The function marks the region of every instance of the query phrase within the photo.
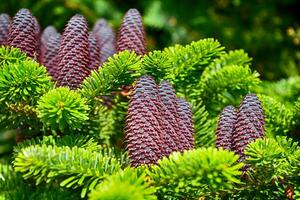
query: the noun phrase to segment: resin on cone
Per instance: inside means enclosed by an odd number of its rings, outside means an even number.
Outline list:
[[[9,25],[11,20],[9,16],[10,15],[4,14],[0,14],[0,45],[4,45],[7,39],[9,32]]]
[[[240,157],[240,161],[245,159],[244,151],[248,144],[258,138],[262,138],[265,134],[264,127],[265,122],[262,109],[261,104],[258,98],[255,94],[247,94],[244,98],[240,105],[237,115],[237,120],[233,134],[233,149]]]
[[[232,148],[232,140],[234,128],[237,120],[237,112],[234,106],[228,106],[224,108],[220,115],[216,131],[216,147],[218,148],[222,148],[230,151]]]
[[[59,86],[67,86],[71,89],[77,89],[80,85],[86,76],[87,77],[90,73],[90,69],[88,68],[89,60],[89,49],[88,32],[88,28],[87,23],[84,17],[80,15],[76,15],[71,18],[66,27],[63,34],[58,54],[58,70],[54,78],[56,79]]]
[[[146,53],[145,38],[145,34],[141,16],[138,10],[134,9],[129,9],[131,10],[128,10],[123,19],[123,21],[118,33],[117,46],[117,50],[118,52],[126,50],[134,51],[139,55],[143,55]]]
[[[38,24],[36,18],[34,18],[28,9],[24,9],[19,10],[17,14],[14,17],[12,22],[9,27],[9,32],[7,40],[7,45],[14,47],[19,48],[29,56],[29,57],[36,58],[37,56],[39,37],[39,31],[40,29]]]
[[[116,41],[115,40],[115,34],[112,28],[110,27],[105,19],[99,19],[95,24],[93,30],[93,32],[96,38],[98,46],[100,50],[101,58],[101,63],[104,63],[106,60],[107,62],[108,57],[112,56],[116,51],[115,46]]]

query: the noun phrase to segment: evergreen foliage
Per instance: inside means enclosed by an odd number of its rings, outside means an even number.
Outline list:
[[[53,87],[53,84],[52,84],[45,68],[34,61],[30,59],[26,59],[22,53],[14,49],[8,50],[11,53],[6,53],[8,49],[2,48],[2,52],[8,54],[2,56],[4,57],[0,72],[0,93],[1,97],[0,100],[1,104],[0,108],[1,112],[1,123],[4,128],[16,128],[19,126],[29,126],[29,128],[34,130],[39,129],[39,123],[36,119],[36,114],[35,107],[39,98]],[[20,60],[14,60],[13,58],[17,58],[20,54]]]
[[[239,162],[237,165],[238,156],[233,153],[222,149],[218,150],[214,148],[201,148],[194,150],[186,151],[183,153],[176,152],[171,154],[169,158],[164,158],[158,162],[158,166],[153,166],[150,170],[150,175],[158,189],[157,194],[162,199],[182,199],[180,198],[197,199],[207,197],[211,198],[216,197],[223,191],[227,191],[234,188],[234,184],[238,184],[242,182],[238,179],[241,174],[240,170],[243,164]]]
[[[5,65],[11,63],[17,63],[28,59],[25,53],[21,52],[21,50],[17,48],[16,48],[1,46],[0,49],[0,64],[1,68]]]
[[[130,168],[126,168],[125,170],[118,173],[114,175],[110,176],[104,181],[97,186],[89,195],[89,200],[129,200],[133,199],[138,200],[155,200],[158,198],[154,195],[155,187],[151,186],[146,181],[146,176],[144,173],[140,174],[134,169]]]
[[[34,57],[40,61],[47,57],[47,47],[54,51],[48,51],[51,64],[45,68],[21,51],[27,52],[26,48],[0,47],[0,145],[18,144],[0,160],[0,199],[77,199],[81,198],[98,199],[259,199],[266,197],[270,199],[297,199],[300,195],[300,153],[298,141],[300,122],[300,100],[299,77],[296,76],[273,83],[260,80],[258,72],[251,70],[251,58],[242,50],[228,51],[215,39],[204,39],[185,45],[177,45],[145,54],[145,50],[141,18],[137,10],[130,10],[124,18],[123,26],[119,35],[119,53],[112,55],[116,46],[99,46],[100,42],[112,45],[114,34],[103,21],[95,26],[88,42],[87,24],[83,16],[75,15],[66,28],[60,44],[59,34],[52,30],[45,31],[41,38],[40,51],[34,53]],[[32,35],[39,32],[36,19],[27,14],[20,25],[36,31]],[[102,58],[100,48],[112,50]],[[140,37],[137,45],[131,38]],[[101,41],[101,35],[107,35],[106,41]],[[99,59],[105,60],[100,67]],[[10,33],[11,41],[16,41]],[[51,82],[57,78],[58,84]],[[17,45],[24,44],[19,40]],[[221,118],[216,117],[222,112]],[[53,75],[53,80],[47,73]]]
[[[80,129],[85,121],[89,119],[88,116],[89,107],[86,103],[86,100],[80,96],[80,94],[76,92],[64,87],[60,87],[52,90],[47,93],[43,96],[41,98],[38,103],[37,110],[38,116],[46,127],[50,127],[52,130],[69,131],[76,130]]]
[[[23,149],[15,155],[14,167],[17,172],[22,172],[25,179],[34,178],[37,185],[43,182],[50,183],[58,181],[61,187],[74,188],[82,187],[81,197],[85,196],[87,192],[94,188],[95,186],[109,175],[118,171],[122,165],[119,158],[115,156],[109,151],[95,152],[87,149],[75,147],[71,148],[67,146],[60,147],[49,145],[33,145]]]
[[[266,133],[270,135],[268,136],[284,135],[291,131],[293,127],[294,123],[294,117],[293,110],[271,97],[262,94],[258,96],[261,101],[264,109],[264,113],[266,120]]]
[[[103,95],[109,95],[111,91],[119,90],[122,85],[128,85],[132,83],[136,77],[140,75],[141,64],[140,57],[133,52],[125,51],[119,53],[108,59],[108,62],[104,63],[104,65],[97,71],[93,71],[89,77],[85,79],[82,85],[82,92],[83,96],[88,97],[86,98],[92,99],[98,96]]]

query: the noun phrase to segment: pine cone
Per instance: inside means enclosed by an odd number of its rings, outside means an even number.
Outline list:
[[[42,34],[41,35],[41,43],[45,45],[47,44],[51,36],[56,35],[58,33],[55,27],[53,26],[47,26],[44,30]]]
[[[101,56],[99,46],[97,45],[97,41],[95,36],[92,31],[91,33],[90,31],[89,36],[89,55],[90,55],[88,67],[89,67],[91,71],[93,70],[97,70],[101,64]]]
[[[46,27],[41,35],[40,44],[40,56],[39,60],[41,64],[44,64],[45,62],[45,55],[47,51],[48,47],[47,49],[47,44],[49,41],[50,37],[54,36],[53,35],[57,36],[58,34],[56,30],[53,26],[50,26]]]
[[[9,25],[11,20],[9,16],[10,15],[4,14],[0,14],[0,45],[4,45],[6,42],[9,32]]]
[[[174,90],[169,82],[163,81],[158,87],[152,78],[148,76],[143,76],[138,81],[133,91],[128,110],[125,133],[126,133],[127,147],[131,161],[132,166],[138,166],[142,164],[152,164],[164,156],[168,156],[175,151],[182,151],[193,148],[194,144],[193,133],[192,114],[188,104],[182,99],[177,99]]]
[[[265,124],[262,107],[260,102],[258,98],[255,94],[249,94],[244,97],[244,99],[240,105],[237,116],[237,120],[235,128],[233,135],[233,148],[236,153],[240,155],[240,161],[245,160],[244,151],[247,145],[251,142],[256,139],[264,136],[264,124]]]
[[[13,19],[13,20],[9,27],[9,33],[7,41],[7,45],[19,48],[24,52],[30,57],[35,58],[37,57],[37,54],[39,42],[39,31],[40,29],[38,24],[36,18],[34,18],[28,9],[22,9],[18,11],[18,12]]]
[[[117,47],[117,51],[130,50],[134,51],[139,55],[143,55],[146,53],[145,42],[145,35],[144,28],[142,22],[141,16],[138,10],[134,9],[129,9],[131,10],[128,10],[123,19],[123,21],[118,33]]]
[[[178,108],[178,112],[180,120],[179,126],[181,134],[185,137],[188,142],[189,143],[187,148],[185,149],[190,149],[194,148],[195,144],[194,137],[194,130],[192,116],[192,112],[189,104],[182,98],[178,98],[177,100]]]
[[[89,75],[90,71],[88,67],[89,59],[89,51],[88,32],[88,28],[87,23],[84,17],[80,15],[76,15],[71,18],[66,27],[62,37],[61,43],[58,54],[58,63],[59,61],[58,70],[58,77],[53,77],[59,82],[57,82],[59,86],[67,86],[72,89],[78,88],[85,77]]]
[[[236,109],[232,106],[228,106],[224,108],[220,116],[216,132],[216,147],[218,148],[222,148],[230,151],[232,147],[232,138],[235,125],[237,118],[237,114]]]
[[[172,138],[176,148],[171,150],[174,151],[182,151],[190,148],[188,140],[186,139],[180,129],[179,125],[183,125],[179,123],[181,121],[178,112],[178,108],[176,96],[175,92],[170,83],[166,81],[163,81],[159,86],[159,93],[162,104],[162,108],[161,111],[162,115],[164,118],[166,123],[161,126],[164,128],[165,134],[170,135],[170,138]],[[165,141],[167,142],[167,144],[172,141]]]
[[[98,46],[100,49],[101,59],[101,63],[103,63],[107,61],[108,57],[112,56],[116,51],[115,48],[115,34],[112,28],[107,24],[106,20],[102,19],[99,19],[95,24],[93,29],[93,33],[94,33],[97,40]]]
[[[55,81],[54,77],[56,77],[58,72],[58,54],[60,46],[61,39],[61,35],[58,33],[56,33],[49,37],[48,42],[47,41],[45,52],[46,50],[44,57],[44,65],[47,69],[48,72],[53,78]]]
[[[163,142],[162,138],[163,132],[160,125],[161,118],[160,113],[160,102],[158,97],[158,93],[157,86],[153,79],[147,76],[143,76],[138,80],[134,89],[132,97],[129,104],[125,131],[126,135],[127,147],[131,161],[131,166],[138,166],[144,164],[152,164],[157,162],[161,158],[165,155],[163,148]]]

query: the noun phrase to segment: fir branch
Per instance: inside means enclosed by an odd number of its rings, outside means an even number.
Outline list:
[[[197,105],[196,103],[192,104],[193,120],[195,132],[195,141],[196,147],[206,147],[213,146],[213,145],[215,141],[215,134],[214,132],[215,128],[216,120],[212,119],[209,118],[209,114],[206,109],[201,100]]]
[[[172,66],[165,78],[169,80],[176,85],[176,88],[181,88],[185,90],[189,90],[195,84],[199,82],[199,78],[206,66],[207,66],[216,58],[223,54],[224,49],[219,42],[213,39],[209,38],[210,39],[203,39],[185,46],[177,45],[164,49],[163,53],[165,57],[169,58]]]
[[[294,117],[293,111],[277,100],[265,95],[261,94],[262,95],[258,95],[264,109],[264,113],[266,122],[266,132],[269,136],[284,135],[291,131],[293,127],[294,121],[293,117]]]
[[[202,148],[194,150],[186,151],[183,153],[176,152],[171,154],[169,158],[164,158],[158,162],[158,166],[153,166],[150,170],[150,177],[153,179],[154,183],[158,188],[157,194],[160,199],[197,199],[207,197],[212,198],[218,196],[224,191],[229,191],[233,189],[235,185],[240,183],[239,177],[241,174],[240,170],[243,164],[241,163],[236,163],[238,156],[233,153],[222,149],[218,150],[213,148]]]
[[[246,185],[251,187],[244,190],[252,190],[252,187],[261,192],[266,190],[267,187],[271,192],[275,192],[280,188],[284,188],[280,191],[277,191],[282,198],[287,196],[286,191],[290,188],[297,186],[300,180],[299,177],[300,167],[299,163],[300,159],[300,149],[297,142],[295,142],[291,139],[287,139],[286,137],[278,137],[272,138],[259,139],[249,145],[244,153],[249,157],[244,162],[249,165],[251,169],[247,172],[248,177]]]
[[[1,112],[3,113],[1,117],[1,126],[4,127],[13,128],[22,127],[22,131],[39,131],[41,125],[37,119],[35,108],[38,99],[53,87],[50,76],[48,76],[46,69],[34,61],[30,59],[25,60],[14,63],[4,64],[0,72],[0,96],[1,94],[0,103],[1,103],[0,108]]]
[[[264,81],[255,88],[255,91],[258,93],[264,94],[269,96],[279,101],[289,107],[292,107],[294,102],[300,95],[300,76],[294,76],[287,79],[283,79],[279,81],[275,82]]]
[[[37,110],[38,116],[41,120],[45,127],[50,127],[53,131],[57,130],[61,130],[63,132],[67,130],[72,131],[82,128],[84,122],[88,120],[88,116],[89,106],[88,106],[85,98],[82,98],[80,94],[75,91],[72,91],[67,88],[62,87],[51,90],[43,96],[41,98],[38,103]]]
[[[46,70],[43,66],[39,66],[39,64],[32,60],[25,60],[25,61],[3,65],[0,71],[0,94],[1,98],[0,101],[2,104],[6,104],[25,103],[28,105],[35,105],[37,100],[44,94],[53,87],[53,85],[50,80],[52,79],[48,75]]]
[[[144,173],[138,174],[137,170],[130,168],[126,168],[125,170],[118,173],[114,175],[110,176],[104,181],[97,186],[89,195],[89,200],[117,200],[115,199],[129,200],[133,199],[138,200],[153,200],[157,199],[155,195],[155,188],[146,182],[146,177]]]
[[[60,186],[70,188],[70,187],[75,188],[82,187],[81,196],[82,198],[99,183],[105,179],[108,176],[120,170],[122,164],[117,157],[107,153],[105,150],[98,152],[94,152],[90,150],[76,147],[71,148],[67,147],[61,147],[41,145],[37,145],[33,146],[30,146],[21,150],[16,156],[14,162],[14,167],[16,171],[23,173],[23,177],[26,179],[31,178],[35,179],[37,185],[44,181],[48,183],[55,181],[60,181]]]
[[[0,199],[21,200],[38,200],[45,199],[49,200],[64,199],[80,199],[77,191],[73,191],[71,192],[60,188],[49,186],[42,186],[36,187],[30,183],[24,181],[21,175],[15,172],[11,166],[9,165],[0,164]]]
[[[128,105],[128,101],[123,99],[122,99],[119,95],[114,98],[112,107],[108,108],[105,106],[99,105],[101,106],[97,106],[97,118],[99,130],[95,136],[100,139],[103,143],[109,145],[109,146],[114,145],[119,147],[123,147],[124,135],[125,121],[127,113]]]
[[[97,71],[93,71],[90,76],[85,79],[82,85],[81,91],[83,95],[89,99],[92,99],[98,96],[105,95],[109,95],[111,91],[119,90],[122,85],[128,85],[132,83],[136,77],[140,75],[139,71],[141,68],[141,64],[140,57],[133,52],[123,51],[109,58],[107,62]]]
[[[235,100],[239,99],[253,89],[260,81],[258,77],[260,75],[256,72],[252,72],[248,66],[228,65],[215,71],[213,70],[208,74],[206,74],[206,78],[202,78],[199,84],[199,88],[195,89],[194,93],[191,95],[195,98],[200,95],[203,101],[206,105],[209,110],[214,110],[218,112],[226,105],[231,104],[236,104]]]
[[[1,67],[10,63],[18,63],[29,59],[26,55],[26,54],[22,52],[19,48],[10,47],[0,46],[0,68],[3,68]]]
[[[166,56],[162,51],[152,51],[143,57],[143,70],[144,70],[143,74],[147,74],[153,76],[157,81],[161,80],[166,79],[170,69],[171,71],[173,66],[170,57]]]
[[[60,137],[55,137],[51,135],[49,136],[45,136],[38,138],[34,138],[27,140],[25,140],[20,143],[18,143],[18,145],[14,147],[14,153],[15,155],[23,150],[24,148],[35,145],[50,145],[60,147],[67,146],[71,148],[72,147],[77,147],[86,149],[90,151],[99,151],[101,148],[99,144],[92,138],[87,136],[80,135],[76,134],[78,135],[67,135]]]
[[[300,95],[295,103],[294,101],[293,113],[294,117],[295,126],[298,126],[299,128],[300,124]]]

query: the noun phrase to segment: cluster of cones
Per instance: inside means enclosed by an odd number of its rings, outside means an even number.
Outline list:
[[[234,106],[228,106],[224,108],[220,116],[216,132],[217,139],[216,140],[216,147],[221,148],[228,150],[233,151],[240,156],[239,162],[245,159],[244,151],[248,144],[258,138],[263,138],[265,133],[264,126],[265,122],[262,108],[261,104],[258,98],[255,94],[247,94],[244,98],[239,107],[237,111]]]
[[[137,82],[134,88],[129,105],[125,131],[126,135],[127,147],[132,166],[139,166],[145,164],[151,164],[155,163],[164,156],[169,156],[172,152],[177,151],[184,152],[182,151],[194,148],[194,132],[192,120],[192,113],[189,104],[184,99],[176,97],[175,91],[169,82],[164,81],[157,85],[152,77],[146,76],[142,76]]]
[[[107,59],[110,56],[117,52],[125,50],[135,51],[137,54],[142,55],[146,53],[145,42],[145,34],[140,13],[135,9],[130,9],[125,15],[116,40],[114,32],[104,19],[98,20],[90,33],[86,19],[81,15],[75,15],[68,22],[62,35],[56,31],[55,27],[49,26],[41,33],[39,24],[36,18],[32,15],[30,11],[26,9],[20,9],[12,20],[7,14],[0,14],[0,45],[5,45],[19,48],[29,56],[35,59],[47,68],[48,72],[53,78],[59,86],[67,86],[73,89],[78,88],[83,80],[90,74],[92,70],[97,70]]]

